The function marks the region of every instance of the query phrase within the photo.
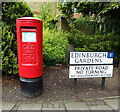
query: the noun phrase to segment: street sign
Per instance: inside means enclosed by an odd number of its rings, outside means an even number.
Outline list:
[[[70,64],[78,65],[81,64],[79,65],[83,64],[84,66],[84,64],[89,65],[87,64],[91,65],[95,65],[96,64],[97,65],[98,64],[102,65],[107,64],[113,64],[113,62],[114,52],[70,52]]]
[[[69,78],[87,78],[102,77],[112,77],[113,69],[113,65],[81,65],[79,66],[70,66],[69,69]]]
[[[113,64],[114,52],[70,52],[70,59],[69,74],[69,78],[74,78],[74,89],[76,88],[77,84],[77,78],[91,78],[102,77],[101,89],[104,90],[105,86],[105,77],[112,77],[113,71]]]
[[[85,78],[100,77],[112,77],[113,71],[113,64],[114,52],[70,52],[70,59],[69,74],[69,78]]]

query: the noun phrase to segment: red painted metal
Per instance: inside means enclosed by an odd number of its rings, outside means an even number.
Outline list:
[[[42,76],[42,68],[43,64],[42,59],[42,21],[36,18],[28,17],[21,17],[23,18],[18,18],[16,21],[17,34],[17,38],[18,54],[18,63],[19,71],[19,75],[24,78],[36,78]],[[28,33],[33,32],[35,36],[36,34],[36,39],[33,41],[23,41],[22,36],[23,36],[22,33]],[[27,38],[33,38],[29,35],[28,35],[29,37]]]

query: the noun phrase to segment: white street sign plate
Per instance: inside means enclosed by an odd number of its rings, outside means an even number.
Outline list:
[[[112,77],[113,71],[113,65],[82,65],[78,66],[69,66],[69,78],[86,78],[101,77]]]
[[[114,52],[70,52],[70,64],[79,65],[80,64],[84,64],[82,65],[87,64],[101,64],[99,65],[108,64],[113,64],[113,62]]]

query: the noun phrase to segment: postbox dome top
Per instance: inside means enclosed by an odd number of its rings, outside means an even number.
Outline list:
[[[31,17],[20,17],[22,18],[18,18],[17,21],[25,21],[28,22],[26,21],[31,22],[40,22],[41,20],[37,18]]]

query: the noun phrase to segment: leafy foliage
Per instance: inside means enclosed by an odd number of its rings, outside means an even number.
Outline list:
[[[16,19],[20,17],[27,16],[33,16],[33,14],[30,10],[28,6],[23,2],[2,2],[2,8],[3,12],[2,17],[3,22],[2,25],[2,68],[3,74],[17,74],[18,72],[17,67],[18,69],[17,64],[17,54],[16,37]]]
[[[60,11],[67,16],[70,17],[71,14],[75,12],[80,12],[84,14],[82,15],[89,15],[90,13],[92,14],[101,15],[99,14],[104,14],[108,13],[111,14],[113,10],[118,10],[120,8],[120,4],[116,2],[117,3],[111,2],[67,2],[63,3],[60,3],[59,8]]]
[[[2,14],[3,12],[2,17],[3,22],[4,22],[8,25],[10,26],[12,32],[15,33],[16,19],[22,17],[26,17],[31,16],[29,17],[33,16],[33,14],[30,9],[25,2],[2,2]]]
[[[15,33],[16,33],[15,29],[16,23],[15,23],[17,18],[27,16],[33,16],[33,14],[30,10],[26,5],[25,3],[21,2],[12,2],[10,3],[6,2],[2,4],[3,14],[2,31],[2,55],[3,59],[2,62],[3,70],[3,74],[16,74],[18,73],[17,58],[17,53],[16,38]],[[43,45],[43,49],[44,61],[45,65],[49,65],[59,63],[60,61],[60,63],[64,62],[64,57],[65,59],[68,43],[66,36],[68,34],[62,32],[58,32],[55,30],[50,30],[50,28],[53,28],[55,24],[54,23],[53,17],[50,12],[49,6],[45,6],[42,10],[43,10],[39,18],[43,19],[44,23],[44,30]],[[49,27],[48,29],[46,28]]]
[[[3,48],[2,55],[3,58],[2,61],[3,74],[7,73],[8,74],[17,74],[17,67],[18,69],[17,64],[16,47],[16,41],[13,41],[15,37],[15,36],[10,30],[10,26],[6,25],[3,21],[2,26],[2,50]]]
[[[66,55],[68,44],[67,38],[67,34],[64,32],[65,33],[61,32],[58,32],[54,30],[44,29],[44,33],[43,36],[44,34],[43,41],[43,52],[44,64],[47,65],[52,65],[58,63],[63,63],[64,61],[64,59]]]
[[[74,19],[72,19],[71,14],[75,12],[75,13],[77,12],[78,13],[82,13],[84,18],[84,16],[90,16],[94,14],[95,19],[93,20],[97,23],[96,26],[99,26],[102,28],[100,30],[99,27],[96,27],[98,28],[94,30],[98,30],[104,33],[108,33],[112,32],[118,35],[120,34],[120,20],[119,22],[120,14],[119,16],[120,12],[120,5],[119,3],[109,2],[71,2],[73,3],[66,2],[65,4],[61,3],[59,7],[60,11],[65,15],[66,15],[68,20],[73,20],[74,22]]]
[[[86,35],[86,34],[81,32],[81,31],[74,29],[73,29],[68,37],[69,43],[75,46],[75,50],[78,51],[114,51],[115,53],[115,63],[118,63],[120,55],[119,49],[120,47],[120,37],[115,35],[111,33],[103,34],[99,33],[99,32],[92,35]]]
[[[56,18],[52,11],[51,6],[51,4],[49,3],[42,3],[40,9],[40,14],[41,15],[37,16],[36,15],[34,16],[40,18],[43,22],[43,28],[44,26],[43,31],[43,58],[45,67],[47,65],[53,65],[57,63],[63,63],[64,61],[64,59],[66,55],[68,43],[67,36],[66,38],[67,34],[64,32],[58,32],[56,29]]]
[[[71,19],[71,15],[74,11],[72,7],[73,3],[71,2],[63,2],[65,3],[60,3],[59,6],[60,7],[58,7],[62,14],[63,13],[70,21]]]
[[[120,56],[119,50],[120,46],[120,20],[119,22],[120,14],[120,5],[119,3],[109,2],[74,2],[70,3],[66,2],[65,4],[61,3],[59,8],[64,15],[66,15],[68,20],[69,20],[69,24],[71,29],[71,36],[70,34],[68,38],[69,42],[75,46],[75,50],[84,51],[115,51],[115,59],[117,63]],[[73,19],[71,15],[73,13],[82,13],[82,15],[80,18],[74,19]]]
[[[49,28],[50,29],[55,28],[55,25],[57,21],[55,16],[52,11],[51,6],[52,5],[48,2],[49,3],[41,3],[40,11],[40,15],[38,16],[36,15],[34,16],[40,18],[43,22],[44,29],[45,28]]]
[[[96,28],[95,29],[96,25],[96,21],[90,20],[89,17],[85,16],[87,17],[82,17],[75,20],[71,23],[70,24],[71,29],[76,28],[74,29],[80,30],[80,31],[85,33],[86,34],[93,34],[94,33]]]

